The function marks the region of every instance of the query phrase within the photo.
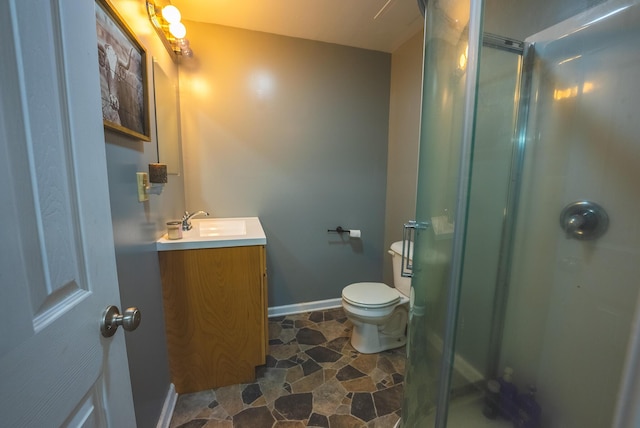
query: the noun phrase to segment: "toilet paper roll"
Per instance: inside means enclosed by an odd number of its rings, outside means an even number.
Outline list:
[[[359,230],[351,229],[349,232],[350,238],[361,238],[361,230]]]

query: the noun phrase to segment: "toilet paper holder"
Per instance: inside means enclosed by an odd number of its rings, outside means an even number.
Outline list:
[[[336,233],[340,234],[344,233],[348,233],[351,231],[346,229],[345,229],[340,226],[339,226],[334,229],[328,229],[327,232],[332,233]]]
[[[328,229],[327,232],[332,233],[337,233],[341,235],[344,233],[350,234],[350,238],[361,238],[361,231],[359,230],[351,229],[353,230],[345,229],[341,226],[339,226],[334,229]]]

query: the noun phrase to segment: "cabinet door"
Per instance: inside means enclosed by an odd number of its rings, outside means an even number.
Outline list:
[[[255,379],[255,367],[265,363],[264,325],[265,321],[263,251],[263,246],[253,246],[160,252],[159,256],[162,278],[166,330],[172,379],[178,393],[198,391],[226,385],[250,382]]]
[[[262,284],[262,293],[263,315],[263,335],[262,339],[263,343],[263,354],[262,356],[263,364],[266,363],[266,357],[268,353],[269,343],[268,311],[268,279],[266,263],[266,247],[263,246],[261,252],[261,262]]]

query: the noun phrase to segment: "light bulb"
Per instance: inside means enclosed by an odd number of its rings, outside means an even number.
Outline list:
[[[175,6],[171,5],[166,5],[162,10],[162,15],[165,20],[171,24],[179,23],[181,19],[181,14],[180,12]]]
[[[179,22],[170,24],[169,29],[170,33],[177,39],[181,39],[185,37],[186,33],[186,28],[182,23]]]

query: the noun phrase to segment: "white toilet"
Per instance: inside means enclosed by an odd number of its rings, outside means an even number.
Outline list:
[[[379,282],[361,282],[348,285],[342,290],[342,306],[347,317],[353,324],[351,344],[357,351],[367,354],[375,353],[403,346],[406,342],[406,329],[408,314],[411,278],[401,276],[402,256],[402,241],[392,243],[389,253],[392,257],[395,288]],[[412,253],[408,258],[412,261]]]

